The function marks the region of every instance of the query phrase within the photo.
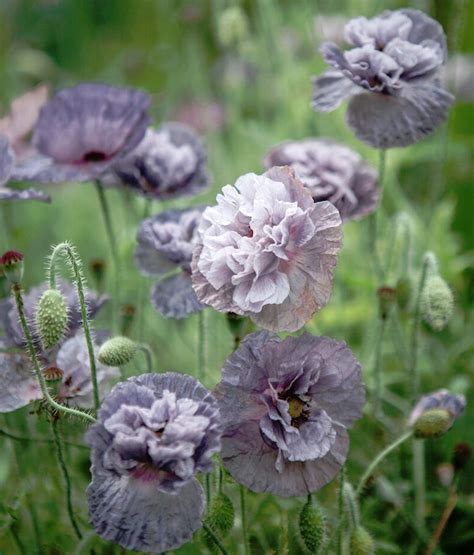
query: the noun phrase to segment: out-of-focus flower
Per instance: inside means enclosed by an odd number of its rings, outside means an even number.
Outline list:
[[[223,47],[230,47],[237,46],[247,37],[248,31],[248,20],[245,11],[240,6],[236,5],[227,8],[219,15],[217,23],[217,33],[219,41]]]
[[[314,19],[314,29],[318,42],[325,41],[331,42],[340,45],[344,44],[344,30],[347,18],[339,14],[333,15],[317,15]]]
[[[306,334],[299,337],[288,337],[282,341],[274,334],[262,332],[248,335],[240,346],[227,360],[222,371],[222,379],[215,391],[224,425],[222,455],[224,465],[237,481],[257,492],[270,492],[282,496],[302,496],[321,488],[335,477],[346,458],[349,446],[347,430],[360,417],[364,399],[364,390],[361,378],[361,367],[345,343],[326,337],[316,337]]]
[[[474,56],[465,54],[457,54],[447,59],[449,60],[443,68],[442,75],[442,81],[446,88],[452,92],[456,96],[456,100],[470,103],[474,102]]]
[[[415,431],[415,435],[422,438],[435,437],[443,434],[451,428],[455,421],[461,414],[465,407],[466,402],[464,395],[457,395],[451,394],[447,389],[442,389],[437,391],[423,396],[419,399],[411,413],[408,423]]]
[[[200,221],[204,207],[198,207],[184,210],[170,210],[147,219],[142,223],[138,231],[137,238],[138,245],[135,251],[135,261],[140,271],[145,275],[156,277],[162,276],[174,270],[179,270],[178,274],[159,280],[152,289],[151,300],[157,310],[164,316],[179,319],[204,309],[204,305],[199,302],[192,287],[191,276],[191,263],[193,248],[197,239],[197,227]]]
[[[193,286],[199,300],[223,312],[230,312],[251,317],[259,326],[276,331],[294,331],[302,327],[314,313],[328,302],[332,287],[332,277],[341,243],[341,220],[338,210],[329,202],[314,203],[309,192],[289,167],[273,167],[265,175],[247,174],[236,180],[235,186],[227,185],[217,197],[217,205],[205,209],[199,228],[199,240],[194,249],[192,265]]]
[[[180,106],[175,116],[176,120],[193,128],[200,134],[218,131],[224,127],[226,117],[223,105],[215,101],[211,102],[207,102],[190,101]]]
[[[86,437],[91,450],[92,481],[87,490],[91,521],[99,535],[126,548],[150,552],[162,552],[176,548],[191,539],[193,532],[200,526],[203,510],[203,495],[202,488],[196,478],[196,472],[208,472],[212,470],[212,455],[219,450],[221,433],[217,403],[207,390],[192,377],[174,373],[160,374],[145,374],[118,384],[103,402],[98,414],[98,421],[89,430]]]
[[[42,397],[40,386],[35,376],[28,357],[23,353],[14,353],[0,352],[0,413],[4,413],[11,412],[29,404],[29,403]]]
[[[95,83],[83,83],[71,88],[61,90],[41,109],[40,116],[34,131],[32,141],[37,153],[20,162],[13,168],[12,177],[18,180],[31,180],[41,182],[86,181],[99,178],[115,162],[136,147],[143,137],[150,120],[148,113],[149,99],[145,93],[137,90],[114,87]]]
[[[206,164],[207,158],[203,143],[196,133],[190,128],[182,124],[176,123],[168,123],[155,130],[150,128],[142,141],[133,152],[113,166],[111,174],[106,176],[103,181],[107,185],[121,185],[132,188],[134,191],[150,198],[163,199],[200,194],[208,185],[209,181]]]
[[[440,24],[419,10],[403,9],[394,12],[388,11],[370,20],[360,17],[350,21],[345,28],[346,40],[354,47],[343,53],[335,43],[322,44],[321,51],[326,62],[334,67],[314,79],[313,108],[317,111],[332,111],[344,100],[350,97],[346,121],[359,139],[377,148],[387,148],[412,144],[433,132],[446,118],[454,97],[439,85],[440,70],[446,59],[446,38]]]
[[[329,140],[308,138],[300,141],[289,141],[276,146],[265,157],[264,164],[267,169],[276,166],[288,165],[293,168],[297,176],[309,190],[315,202],[329,200],[339,211],[343,221],[362,218],[375,210],[378,204],[379,194],[377,172],[354,151],[346,146]]]
[[[14,164],[15,157],[6,137],[0,134],[0,200],[37,200],[45,202],[50,202],[50,197],[44,193],[33,189],[19,190],[3,186],[10,179]]]

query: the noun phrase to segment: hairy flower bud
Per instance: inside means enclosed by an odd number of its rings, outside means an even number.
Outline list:
[[[438,275],[432,275],[427,278],[420,301],[420,309],[423,320],[427,322],[433,330],[438,331],[443,329],[451,317],[453,312],[453,303],[454,305],[453,295],[447,283]]]
[[[320,552],[322,546],[325,542],[326,538],[326,520],[323,512],[319,505],[315,504],[308,500],[301,510],[299,517],[299,529],[301,537],[307,550],[312,554],[316,554]]]
[[[350,555],[373,555],[375,552],[375,548],[374,541],[372,537],[365,528],[361,526],[357,526],[353,531],[351,535],[350,542]]]
[[[65,298],[59,290],[53,289],[47,289],[40,298],[36,310],[36,324],[39,334],[41,343],[44,350],[48,350],[57,344],[64,335],[67,328],[68,318],[68,310]]]
[[[64,373],[62,369],[52,366],[43,371],[43,376],[46,381],[51,382],[56,382],[62,379],[64,375]]]
[[[233,46],[239,44],[246,36],[248,32],[248,24],[245,12],[238,6],[231,6],[222,12],[218,20],[218,37],[221,44],[225,47]]]
[[[438,437],[442,435],[448,431],[452,424],[452,417],[448,410],[441,408],[438,408],[425,411],[415,423],[413,427],[415,438],[426,439]]]
[[[21,283],[24,268],[23,261],[24,257],[21,253],[12,250],[4,253],[0,258],[0,267],[3,271],[4,274],[7,279],[12,285]]]
[[[133,358],[138,348],[138,344],[134,341],[124,336],[116,336],[106,341],[101,347],[99,351],[98,358],[101,363],[105,365],[114,367],[118,366],[122,366],[130,362]]]
[[[208,515],[205,521],[208,526],[221,538],[226,537],[233,527],[235,515],[234,505],[229,497],[222,492],[220,492],[213,500],[212,504],[210,507]],[[218,553],[216,546],[212,539],[206,530],[203,529],[202,538],[207,548],[213,553]]]

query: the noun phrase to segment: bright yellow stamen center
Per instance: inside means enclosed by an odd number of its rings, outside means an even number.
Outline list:
[[[288,399],[288,404],[289,406],[288,411],[289,415],[293,418],[298,418],[302,415],[304,408],[304,403],[297,397],[292,397]]]

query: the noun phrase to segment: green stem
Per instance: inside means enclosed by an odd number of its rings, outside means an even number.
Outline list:
[[[386,149],[379,149],[379,163],[378,167],[379,179],[379,188],[380,194],[379,205],[379,209],[374,211],[370,216],[368,229],[369,235],[369,251],[373,258],[374,267],[377,277],[380,282],[384,280],[384,272],[377,246],[377,219],[378,213],[382,206],[385,176],[386,160]]]
[[[203,528],[219,550],[222,554],[223,555],[227,555],[228,553],[221,541],[212,529],[207,523],[203,522]]]
[[[350,524],[353,529],[358,528],[360,519],[358,503],[352,486],[347,480],[344,484],[344,500],[347,511],[350,518]]]
[[[371,463],[365,472],[360,480],[355,492],[356,498],[359,497],[367,481],[381,461],[393,451],[400,445],[412,436],[412,431],[410,430],[401,436],[391,444],[384,449]]]
[[[426,502],[425,495],[425,460],[424,441],[415,438],[412,443],[413,459],[413,481],[415,505],[415,521],[416,525],[420,530],[424,530],[425,506]]]
[[[137,349],[144,353],[146,361],[147,368],[147,372],[149,373],[153,372],[153,355],[151,350],[149,346],[145,344],[140,344]]]
[[[374,391],[373,408],[375,417],[379,416],[382,410],[382,403],[381,403],[383,395],[382,374],[383,345],[386,328],[387,319],[382,317],[379,321],[378,335],[375,347],[375,357],[373,374],[374,376]]]
[[[198,362],[197,375],[198,379],[202,382],[206,377],[206,326],[204,309],[198,313]]]
[[[49,261],[48,272],[51,289],[56,287],[56,276],[55,265],[58,257],[63,256],[66,258],[72,271],[73,280],[76,287],[79,300],[82,321],[87,347],[90,365],[91,377],[95,410],[97,411],[100,405],[100,401],[97,374],[95,355],[90,325],[88,318],[87,308],[84,291],[85,279],[82,269],[82,263],[74,247],[66,241],[57,245],[53,250]]]
[[[249,555],[250,553],[248,537],[247,523],[246,512],[246,507],[245,490],[244,486],[240,485],[240,505],[241,511],[242,531],[244,551],[244,555]]]
[[[343,524],[345,516],[344,507],[344,493],[345,471],[345,467],[343,466],[340,472],[339,486],[338,499],[338,526],[336,532],[336,551],[337,555],[342,555],[343,537]]]
[[[35,350],[31,334],[27,322],[20,287],[19,285],[13,284],[12,289],[15,300],[20,322],[27,346],[31,361],[43,395],[46,401],[57,411],[84,419],[85,419],[93,423],[95,422],[95,418],[86,412],[68,407],[62,405],[55,401],[51,395],[41,370],[40,365]]]
[[[82,539],[82,534],[74,516],[72,502],[72,494],[71,481],[65,460],[61,441],[61,437],[57,421],[52,421],[52,428],[58,461],[61,468],[66,486],[66,499],[67,509],[70,521],[78,539]]]
[[[206,495],[206,500],[207,506],[209,509],[211,502],[211,474],[207,473],[205,477]]]
[[[51,443],[55,441],[49,438],[27,437],[15,435],[8,432],[4,430],[0,429],[0,435],[12,440],[22,442],[28,442]],[[72,447],[89,450],[87,446],[63,440],[63,444],[68,445]]]

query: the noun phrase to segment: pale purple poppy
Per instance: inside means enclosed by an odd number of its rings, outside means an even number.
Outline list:
[[[197,227],[201,218],[204,207],[196,207],[191,209],[166,211],[145,220],[141,225],[137,234],[137,247],[135,251],[135,260],[139,269],[144,275],[161,278],[153,287],[151,297],[152,302],[156,309],[164,316],[178,319],[183,318],[204,308],[197,298],[191,284],[191,262],[193,249],[197,238]],[[172,276],[164,277],[167,273],[174,272]]]
[[[289,167],[273,167],[265,175],[247,174],[236,180],[235,186],[227,185],[217,197],[217,205],[205,209],[199,228],[199,240],[193,252],[192,272],[193,286],[199,300],[222,312],[231,312],[249,317],[260,326],[275,331],[295,331],[302,327],[312,316],[328,302],[332,288],[333,274],[341,244],[341,220],[338,210],[328,201],[314,203],[309,192]]]
[[[89,429],[86,438],[91,449],[92,481],[87,490],[91,521],[99,535],[128,549],[150,552],[161,552],[177,548],[191,539],[192,535],[201,525],[204,501],[202,488],[196,478],[196,473],[212,471],[212,456],[219,451],[221,430],[217,402],[204,386],[190,376],[174,373],[145,374],[118,384],[103,402],[98,414],[98,421]]]
[[[61,90],[41,109],[40,116],[33,134],[32,142],[37,153],[19,162],[13,169],[12,176],[18,180],[29,180],[45,182],[86,181],[99,178],[112,164],[132,150],[143,138],[150,119],[148,114],[149,96],[138,90],[121,88],[95,83],[83,83],[74,87]]]
[[[285,497],[306,495],[321,488],[334,478],[346,460],[349,447],[348,429],[361,415],[365,397],[360,365],[344,342],[325,337],[314,337],[309,334],[280,340],[276,334],[261,332],[248,335],[238,348],[227,360],[222,371],[222,379],[215,391],[224,427],[221,453],[224,465],[236,481],[257,492],[269,492]]]
[[[425,412],[436,409],[444,409],[450,414],[451,420],[451,426],[453,425],[455,420],[461,415],[464,410],[466,403],[465,396],[452,394],[447,389],[441,389],[421,397],[417,402],[409,417],[409,425],[413,426],[416,422]]]
[[[30,360],[25,353],[0,352],[0,413],[6,413],[14,411],[27,405],[31,402],[42,397],[40,386],[34,374]]]
[[[314,201],[330,201],[339,211],[343,221],[359,219],[369,214],[375,210],[378,204],[379,196],[377,172],[361,158],[359,154],[348,147],[329,140],[308,138],[300,141],[288,141],[274,147],[265,157],[264,164],[267,169],[275,166],[288,165],[294,170],[297,176],[308,189]]]
[[[350,21],[345,28],[346,41],[354,47],[344,52],[334,43],[322,44],[321,51],[326,62],[334,67],[314,79],[313,108],[320,112],[332,111],[345,99],[350,98],[346,121],[359,139],[377,148],[387,148],[412,144],[432,133],[447,117],[448,112],[454,97],[440,86],[439,80],[441,69],[446,59],[446,38],[441,25],[421,11],[410,9],[402,9],[397,11],[387,11],[372,20],[360,17]]]
[[[207,171],[207,158],[203,143],[194,130],[182,123],[166,123],[156,130],[150,128],[141,142],[127,157],[113,166],[111,173],[104,178],[104,185],[122,185],[150,198],[163,199],[195,195],[206,189],[209,183],[209,177]]]

